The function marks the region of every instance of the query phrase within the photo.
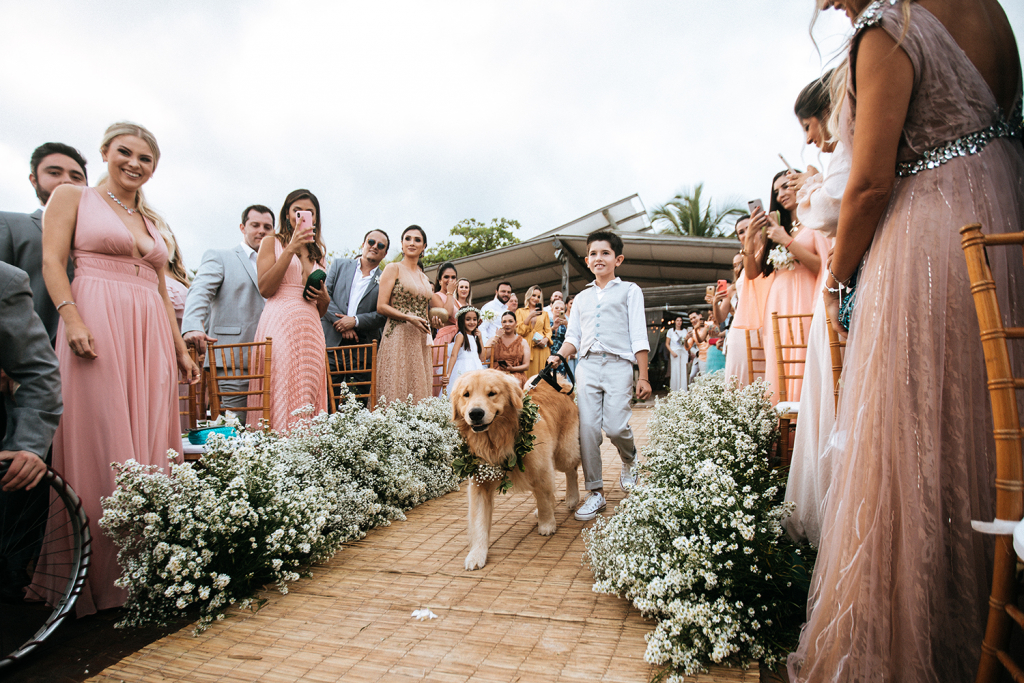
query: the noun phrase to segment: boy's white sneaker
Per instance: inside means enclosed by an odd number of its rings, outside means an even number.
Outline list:
[[[623,464],[620,470],[620,485],[623,491],[629,492],[634,488],[637,482],[636,463],[629,465]]]
[[[598,492],[593,492],[576,511],[574,515],[575,519],[581,521],[588,521],[592,520],[602,511],[606,509],[606,500],[602,493]]]

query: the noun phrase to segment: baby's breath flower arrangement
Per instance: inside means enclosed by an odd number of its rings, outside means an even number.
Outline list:
[[[202,466],[171,464],[169,475],[131,460],[119,466],[115,492],[103,501],[104,513],[99,524],[118,546],[122,575],[117,583],[129,592],[122,627],[166,622],[192,607],[199,607],[200,621],[195,632],[200,632],[234,603],[246,608],[262,585],[273,582],[284,594],[307,566],[330,558],[346,541],[362,538],[369,529],[404,517],[404,511],[459,487],[451,464],[463,441],[449,420],[450,406],[446,398],[427,399],[416,405],[400,401],[370,413],[350,396],[332,416],[325,413],[303,420],[286,435],[244,432],[230,439],[217,435],[210,438]]]
[[[659,402],[649,424],[650,444],[640,482],[609,519],[599,518],[592,529],[584,531],[588,559],[596,579],[594,591],[627,597],[645,615],[657,619],[656,629],[647,636],[646,661],[666,667],[666,679],[671,683],[704,671],[708,663],[743,666],[755,659],[774,669],[795,646],[805,611],[807,570],[813,563],[813,551],[790,542],[781,524],[793,508],[782,501],[786,473],[770,468],[768,455],[778,435],[777,418],[765,396],[766,386],[761,380],[743,389],[716,373],[698,381],[688,392],[674,392]]]

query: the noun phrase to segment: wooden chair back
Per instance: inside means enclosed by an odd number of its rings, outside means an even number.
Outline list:
[[[747,329],[746,333],[748,364],[748,383],[752,383],[755,381],[757,372],[764,374],[766,360],[765,359],[764,348],[760,330],[753,330]],[[755,369],[755,363],[760,364],[760,370]],[[759,352],[760,356],[755,358],[755,352]]]
[[[789,380],[802,380],[804,373],[805,358],[800,358],[796,351],[803,350],[806,356],[807,339],[811,320],[813,316],[809,314],[780,314],[772,311],[773,334],[775,343],[775,359],[778,369],[778,387],[776,388],[780,402],[789,400],[787,384]],[[785,332],[785,344],[783,332]]]
[[[377,400],[376,382],[377,354],[377,340],[367,344],[331,347],[326,348],[330,412],[336,412],[341,395],[340,386],[345,384],[354,397],[363,402],[371,410],[376,406]]]
[[[846,345],[846,341],[840,339],[838,333],[833,326],[832,321],[826,310],[826,324],[829,342],[834,388],[834,402],[836,414],[838,410],[840,387],[840,382],[843,365],[843,356]]]
[[[485,368],[489,369],[491,365],[493,353],[493,347],[489,346],[484,347],[482,357],[482,363]]]
[[[440,395],[443,386],[441,378],[447,375],[448,367],[448,344],[435,344],[431,346],[433,394],[435,396]]]
[[[189,352],[190,357],[200,368],[200,382],[193,385],[179,378],[178,386],[179,390],[179,417],[185,419],[181,420],[183,431],[195,429],[197,425],[197,420],[205,418],[199,414],[200,395],[204,388],[205,373],[202,369],[202,365],[198,363],[195,349],[190,347]]]
[[[225,396],[246,396],[248,401],[254,400],[255,405],[231,408],[232,412],[247,412],[260,411],[264,420],[269,423],[270,417],[270,387],[272,339],[268,336],[265,341],[257,342],[217,345],[210,345],[207,350],[210,355],[210,382],[211,416],[214,420],[220,416],[222,408],[221,402]],[[222,390],[220,384],[226,380],[255,380],[261,380],[260,388],[243,390],[239,391]]]
[[[962,227],[960,231],[978,320],[991,400],[996,461],[995,487],[996,491],[996,519],[1018,522],[1024,515],[1024,464],[1022,460],[1022,433],[1016,391],[1024,390],[1024,379],[1013,376],[1008,341],[1024,339],[1024,327],[1004,327],[998,300],[995,282],[989,266],[986,246],[1024,245],[1024,232],[984,236],[978,223]],[[1015,575],[1018,562],[1010,534],[996,537],[992,587],[989,602],[989,612],[976,683],[988,683],[1001,679],[1000,667],[1006,668],[1015,680],[1024,680],[1024,673],[1006,652],[1010,637],[1011,618],[1024,628],[1024,616],[1016,606],[1016,584]]]

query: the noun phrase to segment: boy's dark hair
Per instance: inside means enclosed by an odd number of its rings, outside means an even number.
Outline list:
[[[587,247],[588,253],[591,243],[598,241],[605,241],[609,243],[616,257],[622,255],[623,249],[623,243],[621,237],[613,232],[605,230],[601,230],[589,234],[587,238]]]
[[[273,210],[266,206],[257,204],[247,207],[242,214],[242,221],[243,226],[247,222],[250,211],[255,211],[258,213],[265,213],[271,215],[271,221],[272,227],[275,223],[275,219]]]
[[[465,322],[465,318],[468,313],[473,313],[477,315],[478,322],[478,326],[471,335],[477,339],[478,355],[482,361],[484,349],[482,340],[479,329],[480,315],[474,310],[468,310],[457,316],[457,326],[458,330],[463,336],[463,350],[470,350],[472,349],[469,339],[470,334],[466,329]]]
[[[511,289],[509,290],[513,289],[511,283],[506,281],[502,281],[504,282],[499,282],[496,286],[496,290],[494,291],[497,291],[501,286],[506,285]]]
[[[86,167],[87,163],[83,155],[76,149],[66,144],[57,142],[48,142],[41,145],[34,150],[30,158],[31,174],[38,178],[38,167],[44,158],[52,154],[63,154],[73,159],[80,167],[84,176],[88,180]]]

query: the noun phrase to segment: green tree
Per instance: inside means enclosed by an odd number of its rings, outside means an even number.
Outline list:
[[[684,188],[665,204],[655,207],[650,214],[653,223],[663,226],[660,232],[666,234],[672,234],[696,237],[728,237],[734,234],[729,226],[724,226],[723,222],[728,216],[746,213],[741,207],[733,205],[717,210],[712,210],[710,198],[706,206],[702,206],[701,197],[704,183],[698,183],[692,190]]]
[[[502,218],[493,218],[489,226],[471,218],[460,221],[450,231],[450,236],[457,239],[447,240],[429,248],[420,261],[425,266],[441,263],[519,243],[520,239],[512,232],[521,228],[519,221]]]

